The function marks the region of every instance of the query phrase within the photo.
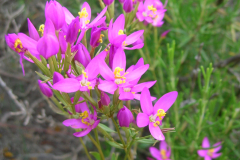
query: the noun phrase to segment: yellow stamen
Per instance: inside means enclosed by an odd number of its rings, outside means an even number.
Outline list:
[[[124,34],[123,30],[119,30],[118,35],[123,35]]]
[[[81,29],[79,29],[79,32],[81,32]]]
[[[82,12],[78,12],[80,18],[87,18],[88,16],[88,14],[86,8],[85,7],[80,11]]]
[[[133,94],[135,94],[135,92],[130,92]]]
[[[208,155],[211,156],[213,155],[214,151],[214,149],[209,149],[208,151]]]
[[[155,15],[157,10],[154,6],[153,8],[153,5],[150,5],[149,7],[148,5],[148,10],[154,11],[153,12]]]
[[[104,42],[103,41],[103,39],[101,39],[105,36],[102,34],[100,34],[100,37],[98,41],[100,43]]]
[[[154,123],[154,127],[157,127],[160,123],[161,122],[157,121]]]
[[[89,115],[87,111],[82,112],[84,113],[80,113],[80,117],[82,117],[82,121],[81,119],[82,123],[83,123],[87,125],[89,125],[89,123],[85,121],[86,117],[87,119]]]
[[[82,69],[82,73],[86,79],[87,77],[88,79],[87,73],[83,70]]]
[[[162,117],[166,115],[165,111],[163,109],[159,109],[157,112],[157,116],[158,116],[161,121],[162,119]]]
[[[128,45],[124,40],[123,45],[123,46],[127,46]]]
[[[167,159],[166,152],[166,150],[162,149],[161,148],[160,153],[162,157],[162,159]]]
[[[86,19],[85,24],[89,24],[89,22],[91,21],[87,20]]]
[[[14,47],[15,49],[18,53],[21,52],[23,47],[22,44],[21,40],[18,38],[17,38],[14,43]]]
[[[39,27],[39,31],[41,32],[41,36],[43,36],[44,30],[45,25],[43,24],[42,23]]]

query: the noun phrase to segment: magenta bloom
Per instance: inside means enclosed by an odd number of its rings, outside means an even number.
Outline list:
[[[168,93],[164,95],[155,103],[154,108],[152,105],[151,97],[148,88],[144,88],[142,92],[141,93],[140,100],[141,108],[143,112],[144,113],[139,113],[137,116],[137,126],[141,128],[146,126],[149,125],[149,130],[151,134],[155,139],[160,140],[165,140],[165,138],[162,132],[158,126],[162,124],[162,120],[166,114],[167,110],[170,108],[177,98],[178,92],[174,91]]]
[[[39,80],[38,79],[38,84],[41,91],[45,96],[49,97],[49,98],[53,96],[53,92],[52,91],[46,83],[40,83],[43,81]]]
[[[75,42],[78,36],[79,31],[80,27],[79,22],[79,17],[76,18],[72,21],[68,27],[68,29],[66,35],[66,41],[70,43],[71,44]]]
[[[113,94],[115,90],[125,84],[131,83],[131,82],[136,80],[140,78],[147,70],[149,66],[148,64],[146,65],[144,65],[128,72],[125,71],[126,65],[126,58],[125,54],[123,50],[119,49],[115,55],[113,59],[112,71],[104,61],[99,62],[100,73],[105,80],[101,80],[99,85],[98,86],[99,89],[108,93]]]
[[[144,45],[144,43],[139,44],[135,45],[133,45],[136,41],[140,39],[140,38],[143,34],[144,30],[140,30],[133,33],[128,36],[124,33],[125,18],[123,14],[122,14],[115,20],[114,24],[112,19],[109,24],[108,35],[109,40],[111,44],[118,48],[120,47],[124,49],[131,50],[142,48]],[[132,47],[129,47],[129,45],[132,45]]]
[[[217,142],[212,146],[216,148],[209,149],[203,149],[205,148],[210,148],[210,144],[208,139],[206,136],[203,140],[202,144],[202,148],[204,148],[201,150],[199,150],[197,151],[199,156],[202,157],[204,157],[205,160],[211,160],[216,158],[222,155],[220,154],[222,153],[217,153],[221,148],[223,146],[219,145],[221,144],[221,142]]]
[[[65,16],[63,8],[61,5],[61,4],[54,0],[49,1],[51,2],[46,2],[45,11],[45,15],[46,19],[50,19],[53,23],[56,30],[62,29],[60,28],[64,25],[65,21]]]
[[[111,3],[115,0],[103,0],[104,3],[108,6],[111,4],[113,4]]]
[[[77,52],[75,56],[74,55],[74,59],[81,63],[84,67],[88,67],[86,66],[90,63],[91,59],[90,54],[85,46],[81,43],[77,44],[73,50],[74,53],[76,51]]]
[[[136,15],[140,22],[145,21],[145,22],[150,23],[154,26],[160,26],[164,23],[163,22],[162,20],[166,11],[167,10],[163,8],[166,7],[163,5],[161,1],[157,0],[147,0],[143,3],[144,2],[140,2]]]
[[[83,129],[83,131],[77,132],[76,131],[73,135],[77,137],[82,137],[88,134],[92,129],[96,128],[100,121],[101,120],[97,120],[97,113],[95,107],[93,107],[94,109],[94,113],[91,114],[89,109],[86,103],[86,101],[75,106],[76,110],[76,112],[80,112],[80,117],[76,119],[68,119],[64,121],[63,120],[63,125],[68,126],[75,129]]]
[[[101,91],[101,98],[99,102],[98,101],[98,105],[100,109],[104,106],[108,106],[109,105],[111,101],[109,96],[104,92]]]
[[[63,75],[59,74],[61,73],[55,72],[54,71],[53,78],[53,84],[54,84],[64,79]]]
[[[29,18],[27,18],[28,24],[29,36],[33,39],[37,41],[40,39],[38,32],[34,26],[31,22]]]
[[[158,149],[154,147],[150,147],[149,149],[151,154],[155,159],[156,157],[156,160],[170,160],[171,150],[170,148],[165,141],[161,141],[159,147],[159,151]]]
[[[98,65],[99,61],[104,61],[104,60],[106,56],[106,52],[102,51],[104,52],[102,52],[91,60],[91,61],[87,66],[85,70],[82,70],[82,74],[79,76],[75,78],[70,78],[64,79],[54,84],[53,87],[56,90],[60,90],[58,91],[69,93],[79,91],[77,90],[84,91],[89,91],[90,89],[94,89],[96,83],[97,75],[99,74],[99,70]]]
[[[167,30],[165,31],[161,34],[161,38],[165,38],[170,31],[171,30]]]
[[[129,127],[130,123],[134,120],[132,112],[125,106],[122,106],[124,107],[120,109],[117,115],[118,121],[119,121],[119,125],[122,127]]]

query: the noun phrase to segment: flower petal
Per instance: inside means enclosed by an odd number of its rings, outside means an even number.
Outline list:
[[[151,98],[150,93],[148,88],[144,88],[141,94],[140,99],[141,108],[144,113],[146,113],[149,117],[152,113],[153,115],[153,108]]]
[[[207,137],[204,137],[202,144],[202,148],[209,148],[210,146],[210,145],[209,141]]]
[[[102,81],[101,84],[98,85],[98,88],[103,91],[107,92],[111,94],[114,94],[114,91],[118,88],[117,84],[113,83],[115,82],[109,81]]]
[[[220,156],[221,156],[222,153],[212,153],[214,154],[210,157],[213,158],[214,158],[214,159]]]
[[[149,81],[151,82],[146,82],[135,85],[131,90],[131,92],[140,92],[144,89],[143,88],[147,87],[145,88],[149,88],[153,86],[156,82],[157,81]]]
[[[70,24],[71,23],[74,18],[75,20],[75,18],[67,8],[63,7],[63,9],[65,16],[65,20],[67,24]]]
[[[129,82],[139,78],[140,77],[148,70],[149,66],[148,64],[143,66],[142,66],[138,68],[127,74],[126,74],[125,78],[126,76],[126,81],[128,81]]]
[[[95,121],[91,128],[93,129],[97,127],[97,126],[100,122],[100,120],[96,120],[98,121]]]
[[[100,73],[105,80],[111,81],[115,80],[114,77],[114,75],[112,71],[105,62],[106,61],[99,61],[99,65]]]
[[[81,119],[68,119],[62,122],[63,124],[63,125],[72,127],[73,128],[87,128],[88,126],[86,124],[82,123]]]
[[[139,38],[143,35],[144,31],[145,30],[141,30],[137,31],[133,33],[126,37],[125,42],[127,45],[133,44],[135,42],[139,39],[141,39]]]
[[[77,80],[73,78],[66,78],[68,79],[64,79],[58,82],[53,85],[53,89],[58,90],[62,92],[64,92],[69,93],[78,91],[80,87],[80,82]]]
[[[174,91],[172,92],[168,92],[170,93],[165,94],[158,100],[154,106],[154,113],[158,113],[156,112],[160,109],[163,109],[166,113],[168,109],[172,106],[176,99],[178,95],[178,92]]]
[[[141,128],[147,126],[149,123],[149,116],[145,113],[139,113],[137,116],[136,120],[137,124],[137,126]]]
[[[222,148],[221,143],[222,142],[218,142],[213,145],[213,146],[217,148],[214,148],[214,152],[216,153],[217,152]]]
[[[155,127],[153,122],[150,122],[149,125],[149,130],[151,134],[155,139],[160,140],[160,141],[165,140],[165,138],[160,128],[158,127],[160,126],[157,126]]]
[[[40,37],[39,36],[38,32],[34,26],[31,22],[29,18],[27,18],[28,24],[29,36],[35,40],[38,41]]]
[[[161,159],[160,151],[156,148],[154,147],[150,147],[149,150],[152,156],[157,159]]]
[[[166,142],[165,141],[161,141],[160,145],[159,146],[160,150],[167,150],[167,146],[168,146]]]
[[[207,150],[198,150],[197,152],[199,156],[204,157],[207,155]]]
[[[125,101],[129,100],[133,100],[134,98],[134,97],[133,93],[129,92],[124,92],[124,91],[120,93],[119,99]]]
[[[75,132],[73,135],[76,137],[82,137],[88,134],[92,129],[90,127],[88,128],[87,129],[80,132]]]
[[[126,56],[123,50],[123,48],[122,50],[121,48],[117,50],[114,56],[113,61],[113,67],[112,65],[113,72],[115,68],[118,67],[123,68],[123,71],[125,71],[126,65]]]

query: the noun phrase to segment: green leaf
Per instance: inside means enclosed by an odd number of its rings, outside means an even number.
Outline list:
[[[137,142],[142,143],[148,144],[152,144],[156,142],[156,140],[154,139],[139,139],[141,140],[137,140]]]
[[[108,132],[115,132],[115,133],[117,132],[113,130],[107,126],[101,123],[99,123],[98,126],[102,129]]]
[[[119,143],[110,141],[106,141],[108,144],[116,148],[123,149],[123,145]]]
[[[118,154],[113,153],[111,156],[112,156],[111,159],[112,160],[117,160],[118,158]]]
[[[94,156],[97,160],[101,160],[101,157],[99,153],[97,152],[89,152],[90,154]]]

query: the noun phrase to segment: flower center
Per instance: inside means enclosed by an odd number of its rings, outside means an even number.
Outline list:
[[[82,12],[78,12],[80,18],[87,18],[88,16],[88,14],[86,8],[85,7],[80,11]],[[85,23],[86,23],[86,22],[85,21]],[[89,22],[88,21],[88,23],[89,23]]]
[[[128,45],[124,40],[123,45],[123,46],[127,46]]]
[[[41,32],[41,36],[43,36],[44,30],[45,25],[43,24],[42,23],[39,27],[39,30],[37,31]]]
[[[161,148],[160,153],[162,157],[162,159],[167,159],[166,152],[166,150],[162,149]]]
[[[80,81],[80,85],[83,86],[87,86],[89,90],[92,89],[93,89],[93,87],[89,85],[91,85],[91,82],[90,82],[85,79],[84,79]]]
[[[89,126],[91,124],[88,122],[84,120],[89,117],[89,115],[87,111],[83,111],[85,112],[79,114],[82,119],[81,121],[83,121],[81,122]]]
[[[83,70],[82,69],[82,73],[86,79],[87,77],[88,79],[87,73]]]
[[[161,124],[160,123],[159,121],[156,121],[157,116],[161,122],[162,119],[166,114],[164,110],[162,109],[158,109],[157,113],[154,115],[150,115],[149,118],[150,122],[154,122],[153,126],[154,124],[154,127],[156,127]]]
[[[214,152],[214,149],[209,149],[207,153],[211,158]]]
[[[14,43],[14,47],[15,49],[18,53],[22,51],[23,48],[21,40],[18,38],[17,38]]]
[[[122,69],[124,68],[116,67],[114,71],[115,78],[114,76],[115,80],[116,85],[117,84],[121,84],[127,82],[125,81],[126,77],[123,77],[127,74],[129,73],[127,72],[122,75],[121,74],[120,72],[124,70]]]
[[[123,30],[119,30],[118,33],[118,35],[123,35],[124,34]]]
[[[143,12],[142,14],[145,18],[147,16],[146,12]]]
[[[157,9],[154,7],[152,6],[154,5],[150,5],[149,7],[148,5],[148,10],[153,11],[154,14],[156,14]]]
[[[105,36],[102,34],[100,34],[100,39],[99,37],[98,43],[102,43],[103,41],[103,39],[101,39]]]

